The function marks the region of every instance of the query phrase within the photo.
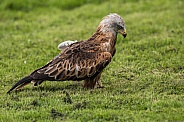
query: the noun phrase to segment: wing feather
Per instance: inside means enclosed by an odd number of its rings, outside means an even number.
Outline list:
[[[112,57],[110,53],[108,52],[100,52],[100,46],[96,44],[91,46],[89,45],[90,48],[88,48],[85,51],[83,47],[87,47],[85,46],[81,46],[81,43],[77,44],[75,42],[75,45],[67,48],[61,53],[52,60],[46,65],[32,73],[33,78],[36,79],[45,78],[45,80],[82,80],[86,78],[91,77],[96,75],[104,69],[111,60]],[[96,50],[94,51],[90,51],[92,50]]]

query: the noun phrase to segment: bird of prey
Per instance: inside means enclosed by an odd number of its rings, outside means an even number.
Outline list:
[[[37,69],[34,71],[29,75],[20,80],[12,86],[12,88],[6,93],[8,93],[15,89],[19,89],[28,84],[32,82],[34,86],[40,85],[43,81],[63,81],[70,80],[79,81],[84,80],[84,87],[87,88],[94,88],[96,84],[100,81],[100,78],[104,68],[109,64],[116,51],[115,44],[116,44],[117,36],[118,33],[122,34],[125,38],[127,34],[126,32],[125,23],[123,19],[119,14],[114,13],[108,15],[104,17],[98,26],[96,31],[89,39],[76,42],[72,44],[67,47],[58,55],[52,59],[52,60],[42,67]],[[102,86],[103,88],[102,84],[98,84]]]

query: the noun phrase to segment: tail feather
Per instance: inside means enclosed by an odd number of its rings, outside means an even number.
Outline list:
[[[28,76],[24,77],[24,78],[20,80],[12,86],[12,88],[6,93],[10,93],[12,90],[21,88],[22,87],[28,84],[29,82],[30,84],[33,79],[32,77]]]

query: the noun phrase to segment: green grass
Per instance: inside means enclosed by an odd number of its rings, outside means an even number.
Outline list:
[[[0,114],[0,121],[4,122],[11,121],[17,122],[24,121],[91,121],[163,121],[184,121],[184,24],[184,2],[181,0],[156,0],[152,1],[148,0],[107,0],[95,1],[90,0],[77,2],[74,0],[67,0],[60,2],[56,0],[50,1],[41,0],[41,2],[34,0],[30,1],[26,0],[1,0],[0,5]],[[6,93],[11,86],[21,78],[27,75],[37,68],[45,64],[56,55],[58,54],[57,45],[61,42],[67,40],[80,40],[89,38],[95,31],[102,18],[108,14],[115,12],[120,14],[126,22],[126,26],[128,35],[126,39],[119,35],[117,41],[117,52],[109,66],[104,71],[101,79],[105,87],[104,89],[87,90],[82,88],[82,82],[78,83],[74,82],[45,82],[40,87],[34,88],[30,85],[25,87],[19,92],[14,92],[9,95]]]

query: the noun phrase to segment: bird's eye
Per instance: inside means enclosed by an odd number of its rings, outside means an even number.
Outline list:
[[[118,26],[118,30],[120,30],[124,28],[122,26]]]

